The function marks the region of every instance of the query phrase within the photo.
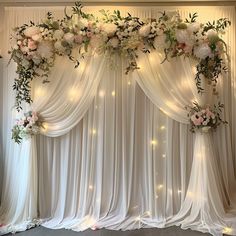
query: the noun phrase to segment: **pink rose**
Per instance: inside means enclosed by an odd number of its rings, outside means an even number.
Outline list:
[[[91,32],[87,32],[87,37],[91,38],[93,35],[93,33]]]
[[[35,41],[29,39],[28,43],[28,47],[30,50],[34,50],[37,49],[37,43],[36,45]]]
[[[83,41],[83,37],[80,35],[76,35],[74,39],[75,43],[81,44]]]

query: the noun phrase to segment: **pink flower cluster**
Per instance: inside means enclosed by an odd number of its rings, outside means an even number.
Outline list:
[[[192,123],[196,126],[208,126],[210,122],[211,123],[215,124],[216,122],[216,118],[215,114],[211,111],[210,110],[208,106],[206,109],[203,109],[199,111],[194,113],[191,117],[191,119]]]
[[[25,115],[24,117],[18,120],[17,119],[16,125],[21,126],[25,128],[30,128],[34,125],[35,125],[38,120],[38,118],[37,113],[33,111],[34,112],[30,112],[26,114]]]

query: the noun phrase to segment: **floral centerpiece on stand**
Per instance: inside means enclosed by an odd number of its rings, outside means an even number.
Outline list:
[[[227,121],[224,121],[221,116],[222,116],[222,110],[225,106],[223,104],[219,103],[212,108],[208,105],[207,105],[203,107],[201,106],[197,103],[193,103],[193,106],[189,106],[185,108],[189,111],[188,116],[190,120],[190,131],[194,132],[199,131],[203,132],[207,132],[210,130],[214,130],[221,124],[227,124]]]
[[[16,124],[13,126],[12,131],[12,140],[13,138],[15,142],[19,144],[21,143],[23,139],[26,139],[33,135],[35,135],[39,133],[41,128],[43,127],[42,122],[42,121],[36,112],[32,111],[28,111],[30,112],[25,113],[23,117],[19,119],[16,120]]]

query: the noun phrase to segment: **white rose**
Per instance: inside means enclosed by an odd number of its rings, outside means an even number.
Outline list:
[[[32,36],[40,33],[40,28],[39,28],[35,26],[33,26],[26,28],[24,31],[24,35],[27,37],[32,37]]]
[[[38,34],[36,34],[32,36],[32,39],[35,41],[40,42],[42,39],[42,34],[40,33]]]
[[[106,32],[108,36],[110,36],[114,35],[117,29],[117,26],[115,24],[109,23],[105,23],[103,26],[103,31],[105,31]]]
[[[186,43],[188,41],[189,35],[187,31],[185,30],[176,30],[176,38],[179,43]]]
[[[61,30],[57,30],[54,32],[54,36],[53,37],[57,40],[59,40],[63,38],[64,34],[65,33]]]
[[[119,44],[119,41],[117,37],[114,37],[109,40],[110,45],[114,48],[117,48]]]
[[[147,37],[149,35],[151,28],[150,24],[142,26],[139,30],[139,35],[143,37]]]
[[[200,30],[200,23],[196,22],[192,23],[191,23],[187,25],[187,31],[190,33],[196,32]]]
[[[194,48],[194,53],[197,58],[204,59],[209,56],[210,58],[212,55],[212,53],[211,49],[207,43],[204,43]]]
[[[211,29],[207,31],[207,34],[206,32],[208,39],[209,37],[213,37],[217,36],[217,32],[215,30]]]
[[[88,20],[83,18],[81,19],[80,20],[78,24],[79,27],[83,29],[84,28],[88,26]]]
[[[63,38],[64,38],[64,40],[70,44],[72,44],[74,40],[74,34],[72,33],[66,33]]]
[[[43,41],[39,43],[37,51],[40,56],[44,58],[48,58],[47,59],[53,56],[53,48],[51,43],[46,41]]]

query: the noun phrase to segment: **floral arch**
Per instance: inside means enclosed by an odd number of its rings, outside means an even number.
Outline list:
[[[185,100],[178,93],[179,104],[186,102],[183,106],[183,111],[187,105],[188,118],[185,113],[176,115],[177,111],[173,116],[176,120],[191,124],[191,131],[197,131],[194,145],[193,170],[197,169],[191,173],[188,191],[183,206],[177,216],[167,223],[171,225],[174,221],[184,219],[187,211],[195,207],[197,213],[205,216],[205,199],[212,206],[218,206],[211,214],[218,220],[219,216],[225,215],[221,212],[223,208],[219,198],[213,199],[209,198],[210,193],[214,192],[216,196],[221,195],[217,184],[220,180],[214,171],[204,172],[211,184],[198,171],[212,170],[211,166],[217,165],[214,159],[214,151],[209,130],[214,129],[225,122],[221,116],[223,105],[219,101],[216,85],[221,74],[227,72],[227,48],[222,36],[231,22],[224,17],[216,21],[203,24],[198,22],[196,13],[189,15],[189,19],[182,20],[178,12],[164,12],[155,19],[141,19],[129,14],[123,17],[119,11],[109,12],[101,10],[101,18],[83,12],[81,3],[76,3],[70,16],[65,9],[65,18],[56,21],[51,13],[47,13],[47,18],[37,25],[33,22],[16,28],[12,38],[15,42],[10,52],[12,60],[17,63],[17,76],[13,87],[16,93],[16,109],[19,111],[24,110],[23,103],[34,104],[31,94],[31,81],[42,81],[50,84],[48,77],[58,58],[68,57],[76,68],[80,68],[84,60],[90,60],[95,55],[106,55],[109,59],[116,55],[122,56],[127,59],[125,73],[135,72],[140,75],[138,80],[145,92],[148,91],[151,99],[155,100],[154,96],[165,86],[152,90],[155,80],[148,84],[145,80],[149,74],[141,68],[139,63],[140,55],[145,55],[144,60],[149,60],[149,56],[153,55],[155,63],[166,65],[177,58],[184,60],[188,58],[196,62],[195,78],[191,78],[194,85],[194,80],[199,98],[193,106],[189,106],[190,100]],[[31,147],[35,146],[34,134],[45,131],[46,135],[56,137],[66,133],[67,129],[57,131],[59,125],[54,125],[48,134],[46,125],[42,123],[48,121],[43,109],[29,109],[25,116],[19,119],[13,129],[13,139],[20,144],[27,137]],[[202,196],[199,206],[190,196],[194,191]],[[170,114],[173,109],[169,105],[169,111],[164,108],[166,96],[161,101],[159,108]],[[216,105],[210,106],[208,99],[213,93]],[[216,230],[222,230],[226,225],[218,225]],[[80,112],[79,119],[85,114],[76,108],[76,112]],[[166,78],[170,86],[173,78]],[[95,62],[94,66],[99,69],[99,62]],[[162,86],[165,81],[161,81],[158,85]],[[96,73],[92,73],[91,77],[96,77]],[[95,80],[90,83],[100,83]],[[91,131],[96,134],[96,129]],[[201,186],[207,186],[204,190]],[[77,116],[75,120],[79,120]]]

